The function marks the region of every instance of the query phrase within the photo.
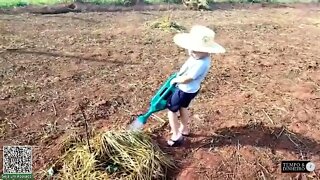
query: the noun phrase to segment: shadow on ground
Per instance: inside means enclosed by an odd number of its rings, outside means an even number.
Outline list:
[[[209,148],[227,146],[238,146],[239,144],[242,146],[251,146],[271,149],[272,151],[279,150],[287,151],[292,152],[299,152],[302,150],[309,153],[316,154],[320,154],[320,143],[301,134],[291,132],[284,127],[271,127],[267,126],[262,123],[257,124],[251,124],[243,126],[238,126],[223,128],[219,129],[215,131],[216,135],[208,135],[194,134],[190,137],[204,137],[203,139],[195,142],[190,143],[186,143],[185,148],[198,148]]]
[[[135,5],[131,6],[109,5],[98,5],[93,3],[75,2],[75,3],[51,5],[47,6],[29,6],[7,9],[0,9],[0,14],[19,14],[23,13],[44,14],[59,14],[72,12],[76,13],[87,12],[119,12],[140,11],[138,12],[147,11],[157,11],[180,10],[190,10],[190,9],[181,4],[170,4],[166,3],[158,4],[142,4],[142,3]],[[210,5],[210,11],[217,10],[223,10],[246,9],[251,8],[255,9],[264,8],[278,8],[302,6],[316,6],[318,3],[307,3],[309,4],[301,3],[292,4],[262,3],[240,3],[220,2],[216,2]]]
[[[94,62],[98,62],[114,64],[121,65],[138,65],[141,63],[136,63],[125,61],[117,61],[111,60],[104,58],[86,57],[82,56],[84,55],[71,54],[67,54],[62,52],[58,52],[40,51],[31,50],[19,49],[8,49],[4,52],[1,53],[11,53],[26,54],[41,55],[55,57],[59,57],[68,58],[76,60],[81,60]]]
[[[267,126],[262,123],[256,124],[250,124],[242,126],[236,126],[217,129],[214,133],[214,135],[207,133],[209,134],[191,134],[182,147],[174,148],[171,147],[165,148],[165,151],[183,161],[188,159],[188,155],[193,152],[200,149],[205,149],[221,147],[228,146],[250,146],[271,149],[271,153],[277,153],[274,151],[279,150],[289,152],[294,152],[299,154],[302,152],[315,155],[320,154],[320,143],[301,134],[293,132],[291,132],[284,127],[271,127]],[[162,148],[167,146],[164,138],[160,138],[156,140],[161,144]],[[179,170],[176,170],[169,173],[174,176],[174,177],[180,173]],[[192,141],[193,138],[201,140]],[[180,166],[180,163],[177,164]]]

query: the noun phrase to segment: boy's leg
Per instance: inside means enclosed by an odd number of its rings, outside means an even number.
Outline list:
[[[168,112],[169,125],[170,125],[172,133],[171,138],[172,139],[168,141],[168,143],[170,146],[174,146],[178,144],[177,143],[179,144],[182,137],[182,135],[179,131],[179,126],[177,113],[179,110],[181,106],[181,91],[177,89],[170,97],[168,100],[167,107],[169,111]]]
[[[181,122],[179,130],[183,135],[188,135],[189,133],[188,123],[189,119],[189,112],[187,108],[181,107],[180,110]]]
[[[184,93],[183,96],[184,96],[183,101],[182,101],[180,110],[181,122],[179,129],[180,133],[187,136],[188,134],[189,136],[188,120],[189,122],[189,113],[188,109],[187,109],[193,99],[197,96],[198,92],[194,93]]]
[[[179,130],[179,125],[178,120],[177,113],[173,112],[169,110],[168,113],[169,124],[171,128],[172,134],[171,139],[174,140],[178,140],[181,136]]]

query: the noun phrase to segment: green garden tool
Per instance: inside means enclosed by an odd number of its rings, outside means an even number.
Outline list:
[[[173,73],[158,90],[151,100],[150,103],[150,105],[148,111],[144,114],[138,116],[131,125],[130,128],[132,130],[137,130],[142,128],[145,123],[146,125],[146,123],[148,119],[152,114],[163,110],[166,109],[167,101],[171,94],[175,91],[176,87],[176,84],[170,84],[171,80],[177,76],[177,73]]]

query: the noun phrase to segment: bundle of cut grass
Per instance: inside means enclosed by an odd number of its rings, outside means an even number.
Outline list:
[[[96,169],[96,167],[99,163],[97,159],[95,158],[96,154],[94,153],[90,153],[88,147],[86,146],[78,146],[69,151],[67,155],[65,155],[63,159],[62,168],[60,171],[59,179],[69,180],[80,179],[93,179],[102,180],[109,179],[109,178],[108,174],[102,171]]]
[[[178,32],[182,32],[186,31],[186,28],[173,21],[172,21],[170,16],[166,16],[162,18],[153,22],[149,25],[151,28],[160,29],[164,31],[171,31]]]
[[[119,177],[125,177],[125,179],[145,180],[146,179],[158,179],[166,177],[166,173],[168,168],[173,168],[174,164],[172,160],[162,151],[158,145],[152,141],[151,137],[144,133],[136,131],[122,131],[114,132],[110,131],[102,134],[101,139],[100,155],[106,155],[111,159],[109,159],[112,164],[118,166],[120,171],[118,172]]]
[[[92,139],[90,143],[92,147],[90,154],[88,146],[84,144],[80,144],[68,150],[65,155],[62,156],[57,164],[59,164],[60,168],[54,167],[59,172],[56,176],[60,179],[121,179],[135,180],[156,179],[166,179],[167,169],[175,167],[173,162],[148,135],[143,132],[133,131],[110,131],[99,134]]]
[[[208,4],[210,4],[209,0],[182,0],[183,4],[188,8],[192,10],[210,10],[210,5]]]

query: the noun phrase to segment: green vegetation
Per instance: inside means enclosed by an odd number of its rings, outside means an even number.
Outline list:
[[[6,8],[13,7],[18,7],[30,5],[50,5],[55,4],[68,2],[72,2],[72,0],[0,0],[0,7]]]

